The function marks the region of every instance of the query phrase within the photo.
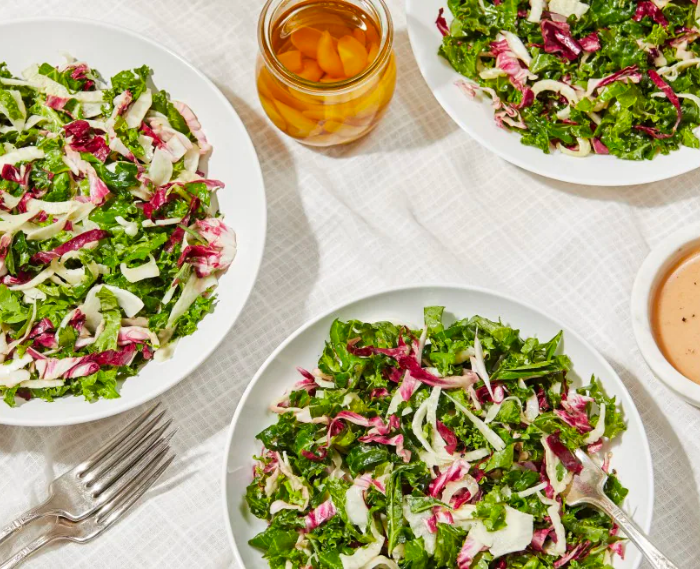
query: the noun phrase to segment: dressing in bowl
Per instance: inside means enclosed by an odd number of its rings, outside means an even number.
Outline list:
[[[631,303],[634,333],[642,355],[656,376],[687,402],[700,407],[700,224],[685,228],[671,235],[654,248],[641,266],[633,287]]]
[[[651,309],[652,331],[661,351],[668,361],[683,375],[694,382],[700,384],[700,247],[684,255],[662,278],[653,296]]]

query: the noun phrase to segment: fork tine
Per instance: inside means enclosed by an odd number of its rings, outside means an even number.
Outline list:
[[[590,457],[590,456],[580,448],[575,450],[575,454],[584,467],[585,468],[593,468],[596,472],[605,473]]]
[[[159,402],[139,416],[121,430],[94,453],[81,463],[75,470],[81,473],[92,467],[108,455],[132,433],[141,425],[161,406]]]
[[[130,487],[105,504],[97,513],[97,522],[103,526],[99,533],[106,530],[123,516],[153,485],[174,460],[175,456],[174,453],[158,466],[157,462],[151,463],[151,467],[145,472],[141,474],[131,483]]]
[[[150,445],[145,448],[126,465],[122,465],[118,472],[111,473],[103,479],[98,481],[93,487],[93,495],[101,501],[108,501],[123,489],[152,463],[158,461],[163,453],[169,451],[169,443],[177,430],[170,432],[164,437],[151,442]]]
[[[110,449],[110,454],[102,456],[99,461],[94,463],[88,468],[81,472],[82,477],[89,482],[95,479],[100,473],[109,468],[121,460],[133,450],[158,424],[165,415],[165,409],[129,433]]]
[[[109,486],[120,474],[134,462],[156,442],[171,425],[172,420],[168,420],[162,425],[149,432],[145,432],[141,437],[141,430],[134,434],[133,440],[128,440],[123,443],[121,448],[112,456],[106,458],[87,473],[85,479],[89,487]],[[147,427],[143,427],[144,432]]]
[[[161,463],[163,458],[170,453],[171,449],[166,443],[155,447],[150,460],[143,462],[138,469],[133,470],[128,473],[114,485],[109,488],[100,496],[100,500],[106,503],[112,502],[117,498],[121,498],[125,495],[130,494],[138,484],[140,480],[150,472],[152,472],[157,465]]]

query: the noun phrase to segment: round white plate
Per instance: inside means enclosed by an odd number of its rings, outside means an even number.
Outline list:
[[[480,288],[444,285],[440,286],[422,286],[391,290],[360,299],[333,310],[304,325],[280,345],[261,367],[245,391],[234,415],[224,456],[223,491],[225,517],[229,535],[235,556],[239,564],[250,569],[266,566],[257,550],[248,545],[248,540],[264,529],[267,523],[254,517],[245,504],[245,488],[252,481],[253,456],[260,453],[261,443],[254,438],[256,434],[276,421],[276,416],[267,409],[271,401],[285,392],[298,380],[297,365],[312,370],[316,365],[334,318],[373,321],[387,320],[421,327],[423,320],[423,307],[433,305],[444,305],[449,315],[460,318],[477,314],[496,320],[500,319],[519,329],[523,337],[534,335],[546,341],[560,331],[564,331],[564,351],[574,362],[574,374],[585,381],[593,374],[601,379],[608,394],[616,396],[624,411],[628,429],[612,446],[613,457],[612,466],[618,471],[621,482],[631,490],[623,507],[647,533],[651,525],[654,488],[651,456],[645,430],[635,405],[619,377],[601,355],[582,338],[563,324],[545,315],[535,308],[510,298]],[[624,560],[616,559],[615,569],[638,569],[642,555],[630,544]]]
[[[154,70],[152,80],[158,88],[167,90],[173,98],[186,102],[196,113],[213,148],[208,164],[208,175],[225,182],[226,187],[217,194],[227,224],[236,231],[238,251],[235,261],[221,280],[217,290],[218,303],[213,313],[204,318],[195,334],[181,340],[172,360],[162,363],[151,362],[137,375],[126,380],[121,388],[121,398],[88,403],[81,397],[67,397],[48,403],[42,400],[32,400],[12,409],[0,402],[0,425],[49,426],[75,424],[103,418],[128,410],[152,399],[181,381],[208,357],[232,327],[250,294],[262,259],[266,230],[266,205],[263,181],[256,153],[244,126],[228,101],[212,82],[180,57],[156,43],[127,30],[92,21],[68,19],[40,19],[9,22],[0,25],[0,52],[15,76],[32,63],[63,64],[62,52],[67,52],[96,69],[107,79],[120,70],[148,65]]]
[[[446,60],[437,54],[443,38],[435,24],[439,9],[444,8],[448,25],[452,18],[445,0],[406,0],[407,23],[411,46],[422,74],[437,100],[456,123],[473,138],[481,144],[504,159],[522,168],[549,178],[574,183],[601,186],[618,186],[648,183],[670,178],[690,171],[700,167],[700,150],[683,147],[667,156],[658,156],[652,160],[638,161],[621,160],[612,156],[590,155],[584,158],[575,158],[556,151],[545,155],[541,150],[521,144],[519,134],[496,127],[488,95],[483,101],[471,100],[455,85],[455,81],[463,77],[453,69]]]

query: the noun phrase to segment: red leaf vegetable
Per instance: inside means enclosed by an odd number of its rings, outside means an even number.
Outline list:
[[[454,454],[456,449],[458,445],[458,440],[456,436],[453,431],[448,428],[445,424],[438,420],[436,423],[438,432],[445,442],[446,444],[446,451],[450,454]]]
[[[598,138],[594,136],[591,141],[593,148],[596,154],[606,155],[610,153],[606,145]]]
[[[571,34],[569,25],[565,22],[556,22],[549,20],[545,20],[541,22],[541,30],[544,41],[544,48],[546,53],[559,54],[570,61],[576,60],[583,50],[582,46],[575,40]]]
[[[657,139],[662,139],[671,138],[675,133],[679,125],[682,118],[682,109],[679,99],[671,87],[661,77],[655,70],[650,69],[647,74],[652,81],[664,94],[676,109],[677,117],[671,133],[663,133],[656,128],[640,125],[636,125],[634,128],[647,134]]]
[[[651,20],[665,28],[668,26],[668,22],[661,10],[652,1],[643,1],[638,4],[633,20],[639,22],[645,17],[649,17]]]
[[[598,51],[601,49],[601,45],[599,37],[596,32],[592,32],[592,33],[577,41],[584,51],[590,53]]]
[[[642,75],[639,71],[637,65],[632,65],[625,68],[602,79],[596,86],[596,90],[598,90],[605,86],[618,81],[628,80],[634,83],[641,81]]]
[[[314,454],[313,452],[306,450],[301,451],[302,456],[313,462],[322,462],[326,458],[327,454],[327,448],[321,448],[318,450],[318,454]]]
[[[69,143],[70,147],[77,152],[84,152],[92,154],[101,161],[105,162],[111,151],[107,145],[104,136],[94,135],[88,121],[78,120],[68,124],[63,127],[67,136],[71,137]]]
[[[109,232],[98,229],[94,229],[85,232],[64,243],[50,251],[42,251],[38,252],[31,257],[31,262],[35,264],[46,264],[50,263],[52,259],[60,257],[67,252],[77,250],[82,248],[89,243],[103,239],[109,236]]]
[[[559,458],[566,469],[575,474],[581,473],[582,465],[572,452],[564,445],[559,436],[559,432],[557,431],[546,438],[547,443],[555,455]]]
[[[449,28],[445,18],[444,17],[444,8],[440,8],[437,18],[435,22],[438,29],[443,36],[449,35]]]

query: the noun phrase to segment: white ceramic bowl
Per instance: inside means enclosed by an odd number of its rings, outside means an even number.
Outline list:
[[[423,306],[444,305],[448,314],[463,317],[478,314],[495,320],[499,318],[521,330],[523,336],[535,336],[548,340],[560,330],[564,330],[564,350],[573,360],[575,376],[588,379],[593,373],[600,378],[608,393],[616,397],[625,414],[628,430],[612,444],[612,467],[617,470],[621,481],[631,490],[623,507],[648,534],[651,524],[654,490],[651,456],[644,426],[631,398],[619,377],[603,357],[580,336],[561,323],[545,315],[534,307],[487,290],[456,285],[420,286],[386,291],[353,301],[319,316],[297,330],[274,351],[256,374],[243,395],[234,415],[224,456],[223,489],[225,521],[236,561],[243,567],[259,569],[267,566],[258,551],[248,545],[248,540],[267,527],[265,522],[254,517],[245,504],[245,488],[252,481],[253,456],[260,453],[261,443],[254,438],[256,434],[277,420],[277,416],[269,411],[271,401],[289,389],[298,378],[297,366],[313,369],[316,365],[333,320],[354,318],[366,321],[388,320],[418,326],[423,322]],[[616,557],[614,569],[638,569],[642,555],[632,546],[628,546],[624,561]]]
[[[656,343],[651,326],[651,304],[657,287],[666,274],[678,260],[693,249],[700,247],[700,224],[694,224],[673,233],[652,250],[641,266],[633,286],[631,301],[632,320],[635,337],[643,357],[656,376],[678,395],[691,404],[700,407],[700,386],[682,375],[665,357]]]
[[[621,160],[612,156],[593,155],[583,158],[576,158],[557,152],[545,154],[537,148],[521,145],[519,134],[501,129],[495,123],[489,97],[485,97],[483,102],[468,99],[455,84],[456,80],[463,78],[437,53],[443,39],[434,22],[440,8],[444,8],[447,21],[452,19],[445,0],[406,0],[407,25],[412,48],[422,75],[438,101],[455,122],[475,140],[504,159],[522,168],[549,178],[574,183],[601,186],[621,186],[654,182],[679,175],[700,167],[700,150],[684,147],[665,156],[658,156],[652,160],[640,161]]]
[[[51,403],[34,399],[13,409],[0,402],[0,424],[31,426],[51,426],[75,424],[107,417],[133,408],[152,399],[181,381],[208,357],[232,327],[250,294],[262,259],[266,230],[266,205],[263,181],[256,153],[244,126],[228,101],[212,82],[179,56],[156,43],[127,30],[92,21],[68,19],[31,19],[0,24],[0,50],[12,73],[18,74],[31,63],[62,63],[61,52],[68,52],[79,59],[83,59],[108,78],[120,70],[148,65],[154,70],[153,81],[158,88],[167,90],[173,98],[187,102],[196,113],[213,148],[208,164],[208,174],[226,183],[226,187],[217,194],[227,224],[236,231],[238,244],[237,257],[229,270],[222,278],[217,292],[219,300],[214,312],[203,319],[196,333],[180,342],[172,360],[162,363],[151,362],[137,375],[126,380],[120,390],[121,398],[88,403],[81,397],[65,397]]]

